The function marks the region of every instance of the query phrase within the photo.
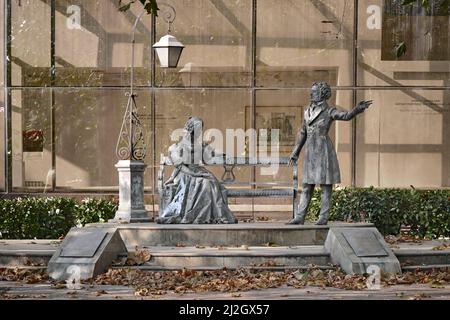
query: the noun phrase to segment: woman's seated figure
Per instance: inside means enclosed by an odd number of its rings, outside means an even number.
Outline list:
[[[212,147],[202,141],[203,123],[201,119],[194,117],[190,117],[184,126],[185,134],[181,141],[170,146],[168,152],[168,157],[175,167],[174,172],[164,185],[166,198],[163,200],[165,204],[163,211],[156,220],[157,223],[164,224],[226,224],[237,223],[237,220],[232,213],[229,208],[225,189],[215,177],[212,173],[202,166],[203,161],[206,162],[215,155]]]

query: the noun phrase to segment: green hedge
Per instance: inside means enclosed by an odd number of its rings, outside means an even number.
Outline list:
[[[104,222],[114,217],[117,206],[116,202],[106,199],[87,199],[80,201],[70,198],[40,198],[28,197],[30,198],[0,199],[0,239],[55,239],[59,238],[67,233],[71,227],[78,226],[83,226],[89,223]]]
[[[409,234],[416,236],[434,238],[450,236],[450,190],[432,190],[398,189],[352,188],[347,188],[333,191],[332,207],[329,220],[353,222],[371,222],[385,235],[398,235],[402,227],[409,228]],[[307,219],[312,220],[317,219],[320,205],[320,196],[319,191],[315,191]]]
[[[450,236],[450,190],[431,190],[423,191],[411,189],[347,188],[333,191],[333,201],[329,220],[353,222],[373,222],[383,235],[389,234],[398,235],[402,227],[408,227],[411,235],[434,238]],[[87,199],[80,201],[70,198],[31,198],[4,199],[0,201],[0,239],[56,239],[66,234],[71,227],[84,225],[90,223],[103,222],[114,217],[118,202],[106,199]],[[317,219],[320,206],[320,191],[315,191],[307,219],[311,221]]]

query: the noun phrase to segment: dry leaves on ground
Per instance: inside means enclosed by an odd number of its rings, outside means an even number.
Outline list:
[[[47,295],[39,294],[41,295],[34,295],[18,294],[0,293],[0,300],[8,300],[27,299],[33,299],[31,300],[43,299],[47,298]]]
[[[94,281],[95,284],[116,285],[128,285],[134,287],[138,296],[151,295],[159,295],[171,292],[182,294],[196,292],[239,292],[281,287],[285,285],[300,288],[309,286],[324,287],[330,287],[349,290],[363,290],[367,288],[366,282],[369,275],[347,275],[339,269],[322,270],[317,268],[313,268],[303,271],[272,272],[253,269],[247,269],[207,271],[197,271],[185,269],[177,271],[157,272],[147,272],[138,270],[116,269],[111,269],[106,273],[97,277]],[[382,286],[390,286],[402,284],[426,284],[436,287],[450,284],[450,275],[449,270],[423,271],[407,272],[401,275],[382,276]]]
[[[408,243],[421,243],[426,240],[417,236],[405,235],[396,236],[390,235],[388,235],[384,237],[385,241],[389,244]]]
[[[128,257],[125,263],[126,265],[131,266],[137,265],[141,265],[147,262],[151,259],[151,256],[149,250],[136,247],[134,252],[132,251],[128,253]]]
[[[280,287],[286,283],[289,274],[278,272],[280,273],[268,272],[254,272],[248,269],[205,271],[197,271],[185,269],[176,271],[164,272],[147,272],[138,270],[116,269],[111,269],[106,273],[99,276],[94,280],[94,284],[120,285],[128,285],[134,287],[138,296],[148,295],[163,294],[165,292],[170,291],[178,293],[195,292],[231,292],[246,291],[254,289],[259,289]]]
[[[438,246],[433,247],[432,250],[438,251],[449,250],[450,250],[450,243],[444,243]]]
[[[323,270],[314,267],[304,270],[277,272],[246,268],[231,270],[226,269],[210,271],[198,271],[186,269],[174,271],[154,272],[127,268],[117,269],[110,269],[105,273],[83,283],[94,285],[117,285],[134,287],[136,296],[164,295],[169,292],[181,294],[187,293],[210,292],[227,292],[232,293],[288,286],[299,288],[311,286],[326,288],[330,287],[351,290],[365,290],[367,286],[366,282],[369,275],[347,275],[338,268]],[[399,285],[424,284],[436,288],[441,288],[450,284],[450,269],[442,269],[442,270],[406,272],[399,275],[382,275],[381,283],[383,287]],[[16,281],[28,283],[37,283],[50,282],[58,285],[58,282],[50,281],[44,270],[0,269],[0,281]],[[99,295],[104,293],[100,290]]]
[[[32,270],[28,269],[12,268],[0,268],[0,281],[14,281],[21,282],[29,284],[33,284],[40,283],[47,281],[49,278],[44,269],[36,269]]]

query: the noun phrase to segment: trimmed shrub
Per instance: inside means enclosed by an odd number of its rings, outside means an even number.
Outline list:
[[[27,198],[5,199],[0,200],[0,239],[56,239],[65,235],[73,226],[83,226],[90,223],[103,222],[114,217],[117,208],[117,204],[111,200],[101,199],[85,199],[79,202],[71,198],[54,197],[50,198],[43,198],[29,197]]]
[[[330,211],[330,220],[352,222],[372,222],[383,235],[398,235],[402,227],[409,229],[409,234],[421,237],[436,238],[450,236],[450,190],[432,190],[398,189],[352,188],[346,188],[333,191],[332,207]],[[320,205],[320,191],[316,190],[314,194],[307,219],[314,220],[318,217]]]

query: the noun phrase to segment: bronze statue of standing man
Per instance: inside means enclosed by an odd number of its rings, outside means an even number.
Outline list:
[[[314,191],[315,185],[321,185],[322,194],[321,197],[321,209],[317,225],[326,225],[328,221],[333,184],[341,183],[339,166],[336,153],[331,140],[328,135],[329,128],[334,120],[342,120],[346,121],[350,120],[370,106],[373,101],[361,101],[352,111],[343,111],[328,105],[327,101],[331,96],[331,87],[325,82],[315,82],[312,87],[311,92],[311,103],[304,114],[304,119],[293,151],[290,157],[290,165],[293,165],[298,158],[302,148],[305,146],[305,151],[302,172],[302,190],[298,213],[288,224],[304,224],[305,217]]]

